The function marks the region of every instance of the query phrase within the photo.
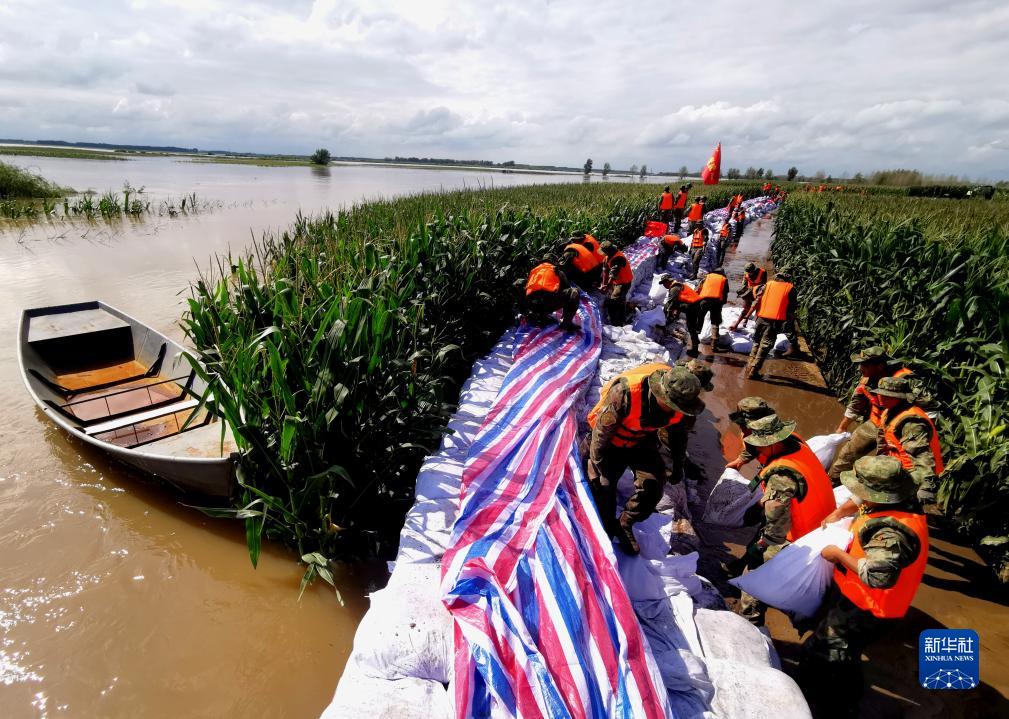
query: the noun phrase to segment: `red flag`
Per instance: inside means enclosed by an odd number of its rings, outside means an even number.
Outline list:
[[[702,180],[705,185],[713,185],[718,183],[720,178],[721,146],[719,141],[711,157],[708,161],[702,173]]]

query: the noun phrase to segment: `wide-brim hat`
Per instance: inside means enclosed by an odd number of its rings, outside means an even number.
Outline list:
[[[704,410],[704,404],[699,398],[702,387],[699,379],[691,372],[684,367],[675,367],[668,370],[657,370],[648,377],[648,386],[650,391],[663,406],[690,416],[695,416]]]
[[[730,420],[741,428],[746,428],[747,423],[775,413],[775,410],[761,397],[751,396],[742,398],[737,404],[737,409],[727,414]]]
[[[879,387],[870,390],[873,394],[882,396],[893,397],[908,401],[914,401],[915,397],[914,393],[909,390],[907,391],[895,389],[890,389],[883,387]]]
[[[678,360],[676,366],[683,367],[692,373],[699,381],[703,390],[710,392],[715,388],[711,381],[713,377],[713,371],[708,365],[695,358],[684,360]]]
[[[839,477],[843,485],[854,495],[864,500],[881,504],[899,504],[914,495],[915,487],[913,479],[897,458],[886,456],[871,456],[861,458],[855,462],[853,470],[842,472]]]
[[[890,364],[894,360],[882,346],[870,346],[850,355],[850,359],[852,363],[860,364],[864,362],[878,362]]]
[[[758,447],[769,446],[785,440],[792,435],[796,427],[796,422],[792,420],[781,420],[777,414],[771,414],[746,423],[751,433],[743,439],[746,443]]]

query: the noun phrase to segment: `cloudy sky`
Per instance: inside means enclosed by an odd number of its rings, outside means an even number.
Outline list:
[[[323,145],[338,155],[411,155],[580,165],[586,157],[618,167],[646,163],[653,169],[699,168],[720,139],[726,166],[764,166],[782,173],[792,164],[809,175],[820,169],[836,174],[901,166],[978,177],[1009,178],[1009,1],[891,0],[802,3],[785,0],[749,2],[481,0],[344,0],[235,2],[220,0],[50,2],[2,0],[0,4],[0,137],[79,140],[273,152],[306,152]]]

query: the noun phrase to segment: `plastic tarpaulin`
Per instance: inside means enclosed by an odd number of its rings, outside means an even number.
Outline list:
[[[457,717],[662,717],[671,715],[666,691],[614,564],[613,554],[589,494],[575,445],[576,423],[571,406],[594,375],[600,352],[601,323],[598,309],[583,297],[579,312],[583,331],[567,334],[556,328],[520,328],[517,334],[514,363],[471,447],[463,473],[460,511],[443,564],[443,598],[456,623],[454,691]]]

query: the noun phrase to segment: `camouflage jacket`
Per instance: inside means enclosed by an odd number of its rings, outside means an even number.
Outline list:
[[[897,521],[886,517],[875,519],[871,518],[871,511],[867,512],[864,504],[859,513],[867,513],[870,517],[860,531],[860,539],[866,556],[858,561],[858,577],[866,585],[873,588],[888,588],[896,583],[902,570],[913,563],[921,549],[919,540],[916,536]],[[885,508],[912,512],[921,511],[915,506],[914,505],[889,506]]]

